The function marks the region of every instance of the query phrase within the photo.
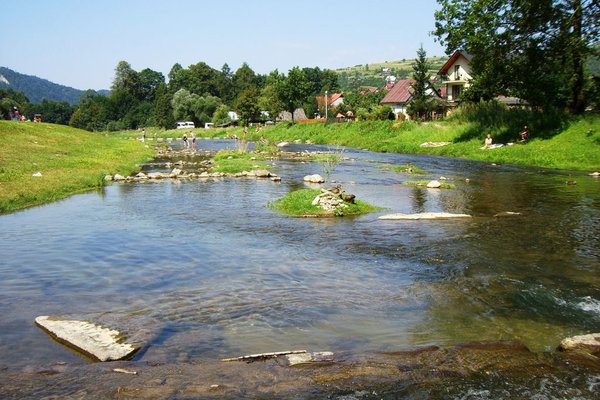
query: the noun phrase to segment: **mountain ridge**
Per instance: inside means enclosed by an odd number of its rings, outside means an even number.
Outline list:
[[[60,102],[66,102],[72,105],[77,104],[84,91],[56,83],[50,81],[36,76],[23,74],[5,67],[0,67],[0,88],[9,88],[17,92],[23,92],[27,97],[31,103],[40,103],[43,99]]]

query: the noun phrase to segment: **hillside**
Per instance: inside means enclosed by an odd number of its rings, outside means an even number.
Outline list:
[[[23,92],[32,103],[40,103],[43,99],[72,104],[78,103],[83,91],[54,83],[38,77],[19,73],[4,67],[0,67],[0,88],[10,88],[17,92]]]
[[[387,76],[393,76],[399,79],[403,79],[410,78],[413,72],[413,64],[416,59],[404,59],[397,61],[387,61],[378,63],[374,63],[336,69],[339,76],[339,83],[342,91],[356,91],[359,87],[372,86],[379,88],[385,86]],[[439,70],[448,59],[446,56],[435,56],[426,58],[431,66],[430,75],[435,76]]]

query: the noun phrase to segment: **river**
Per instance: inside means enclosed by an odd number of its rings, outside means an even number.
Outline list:
[[[102,192],[77,195],[65,200],[0,217],[0,367],[10,370],[25,370],[58,361],[85,365],[88,361],[51,340],[32,322],[38,315],[55,315],[104,323],[127,332],[132,340],[144,345],[134,361],[171,363],[200,362],[224,357],[297,348],[352,353],[386,352],[429,345],[446,346],[475,341],[519,341],[535,352],[553,352],[563,337],[600,331],[600,180],[583,173],[525,168],[438,157],[377,153],[343,148],[346,160],[337,165],[331,177],[359,199],[386,209],[380,212],[353,218],[291,218],[274,213],[267,204],[304,185],[302,176],[322,172],[321,164],[287,160],[273,161],[273,170],[283,181],[229,178],[108,185]],[[411,213],[441,211],[472,214],[470,219],[430,221],[383,221],[376,218],[387,213]],[[456,185],[454,189],[429,189],[403,185],[404,180],[443,178]],[[418,178],[381,167],[410,163],[426,170],[427,176]],[[199,148],[213,150],[235,146],[230,140],[199,141]],[[290,145],[289,151],[328,150],[326,146]],[[156,170],[161,164],[148,163],[144,170]],[[494,217],[506,211],[521,215]]]

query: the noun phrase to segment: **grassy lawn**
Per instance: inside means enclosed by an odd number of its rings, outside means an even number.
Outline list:
[[[103,177],[107,174],[119,173],[125,175],[137,170],[137,164],[154,156],[154,150],[137,141],[127,141],[97,133],[92,133],[70,127],[43,123],[39,124],[5,121],[0,121],[0,199],[0,213],[5,213],[61,199],[76,193],[103,187]],[[38,172],[42,173],[40,177],[31,176]]]

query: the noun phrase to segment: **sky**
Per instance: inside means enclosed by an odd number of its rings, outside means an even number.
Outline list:
[[[176,62],[186,67],[201,61],[218,70],[226,63],[234,71],[245,62],[257,73],[266,74],[276,69],[285,73],[294,66],[336,69],[356,65],[415,58],[417,49],[422,45],[428,56],[444,56],[444,48],[429,34],[434,28],[434,11],[440,8],[435,0],[346,0],[342,1],[210,0],[22,0],[15,2],[0,0],[3,5],[0,15],[0,36],[4,39],[0,51],[0,65],[23,74],[32,75],[78,89],[109,89],[112,83],[115,68],[119,61],[126,60],[136,72],[148,68],[167,75]]]

